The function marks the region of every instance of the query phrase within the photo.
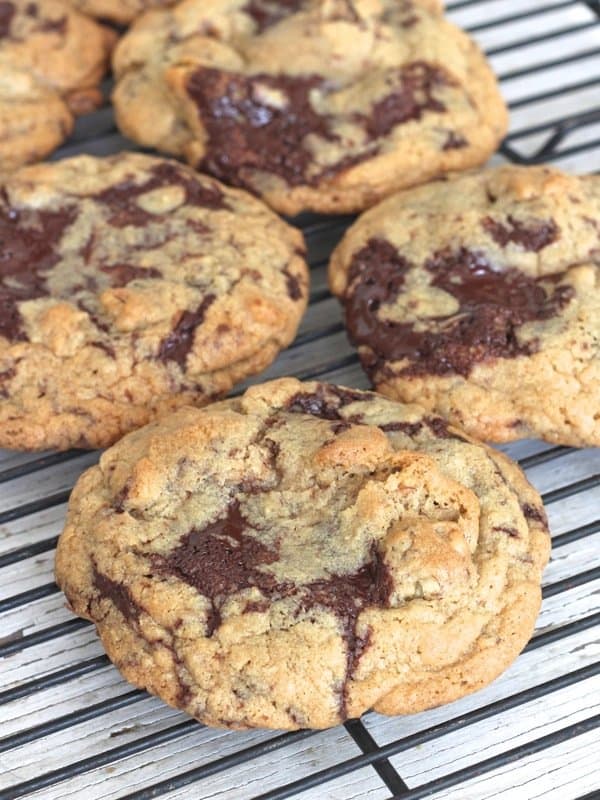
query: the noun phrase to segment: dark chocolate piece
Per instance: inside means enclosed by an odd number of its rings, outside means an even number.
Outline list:
[[[443,250],[426,262],[425,268],[433,274],[432,285],[446,291],[458,300],[460,309],[449,317],[429,318],[427,330],[417,330],[414,324],[381,320],[377,312],[382,304],[393,302],[401,289],[408,265],[399,254],[392,255],[391,245],[383,246],[380,239],[372,241],[355,255],[349,270],[349,283],[345,299],[346,322],[351,340],[359,345],[366,345],[374,355],[363,353],[363,364],[369,373],[376,372],[382,363],[407,359],[413,362],[401,370],[402,375],[458,373],[466,377],[476,363],[492,358],[508,358],[535,353],[539,345],[536,341],[519,344],[515,330],[526,322],[547,319],[557,314],[573,297],[572,287],[556,285],[562,275],[533,279],[513,268],[496,271],[483,255],[463,248],[457,251]],[[369,254],[369,244],[373,249],[373,255]]]
[[[297,76],[258,74],[248,77],[241,74],[201,67],[192,74],[187,83],[187,92],[195,104],[208,135],[207,152],[200,166],[232,184],[247,186],[247,170],[262,170],[279,175],[290,185],[299,185],[307,182],[307,171],[315,159],[303,142],[310,133],[332,141],[338,137],[330,132],[328,118],[314,111],[309,98],[311,89],[323,86],[324,79],[319,75]],[[285,95],[287,102],[283,108],[267,105],[260,95],[260,86],[277,90]]]
[[[147,268],[137,267],[133,265],[123,263],[121,264],[100,265],[100,269],[109,276],[111,287],[122,287],[134,280],[153,278],[159,278],[163,276],[160,271],[154,268]]]
[[[373,105],[368,115],[357,114],[354,118],[364,123],[368,135],[372,140],[387,135],[396,126],[412,120],[420,119],[425,111],[446,112],[446,106],[434,97],[434,89],[455,85],[455,83],[445,71],[424,62],[414,62],[404,66],[397,72],[390,75],[390,81],[395,84],[399,78],[400,86]]]
[[[449,131],[446,138],[441,150],[461,149],[469,146],[469,143],[465,137],[459,134],[454,131]]]
[[[346,717],[346,687],[360,658],[370,643],[370,635],[360,638],[355,630],[360,611],[369,606],[387,607],[393,588],[393,580],[376,543],[372,544],[367,562],[352,573],[336,574],[301,585],[277,581],[274,575],[261,568],[279,560],[279,545],[268,546],[251,534],[254,528],[243,515],[238,501],[233,501],[227,506],[226,515],[201,529],[194,529],[184,536],[178,546],[167,555],[154,555],[154,565],[161,573],[173,575],[193,587],[211,602],[211,608],[207,621],[207,636],[211,636],[221,622],[221,608],[228,597],[244,589],[257,588],[266,599],[273,600],[294,596],[298,600],[296,615],[305,614],[318,607],[332,612],[340,621],[341,631],[347,646],[347,664],[340,704],[340,715]],[[268,606],[264,600],[248,602],[244,612],[267,610]]]
[[[544,509],[537,508],[529,504],[523,504],[522,509],[523,513],[526,518],[540,523],[547,526],[547,517]]]
[[[206,312],[215,300],[215,295],[209,294],[204,297],[201,303],[195,311],[184,311],[172,332],[160,343],[158,357],[163,361],[176,361],[183,369],[188,354],[192,347],[196,328],[203,323]]]
[[[137,621],[139,617],[140,609],[133,600],[129,591],[123,584],[114,580],[99,572],[94,565],[93,584],[102,598],[108,598],[127,620]]]
[[[0,197],[0,335],[14,341],[27,339],[18,307],[19,302],[47,296],[46,275],[59,260],[56,249],[66,228],[76,219],[77,211],[73,208],[64,208],[57,211],[32,210],[28,209],[20,210],[10,207],[5,192]]]
[[[502,223],[489,217],[483,218],[482,225],[486,231],[500,246],[505,247],[510,242],[518,244],[527,251],[538,252],[558,239],[559,235],[559,229],[554,220],[522,222],[509,215],[506,223]]]
[[[373,400],[373,395],[366,392],[362,393],[329,384],[319,384],[316,391],[312,393],[302,392],[298,393],[288,400],[285,409],[289,412],[302,413],[330,420],[342,420],[339,409],[351,403],[369,401]]]
[[[45,19],[36,27],[37,31],[44,32],[53,32],[61,35],[65,35],[68,23],[68,19],[66,15],[64,15],[56,19]]]
[[[205,186],[174,163],[161,163],[151,168],[152,176],[140,184],[131,179],[125,180],[92,196],[94,200],[107,205],[111,212],[107,222],[115,227],[134,226],[143,226],[162,216],[150,213],[141,208],[136,201],[139,196],[156,189],[175,185],[182,186],[185,190],[186,203],[196,206],[216,210],[228,208],[221,190],[216,186]]]
[[[225,516],[201,529],[194,529],[183,537],[180,544],[167,555],[154,557],[155,566],[162,572],[174,575],[195,588],[211,602],[211,611],[207,624],[207,635],[211,636],[220,623],[220,608],[227,597],[241,590],[253,587],[268,595],[274,591],[278,585],[274,575],[260,569],[261,566],[271,564],[279,559],[278,548],[270,548],[252,535],[253,528],[244,517],[236,500],[229,505]],[[285,587],[281,585],[278,589],[283,592]]]
[[[9,37],[12,20],[16,11],[15,5],[11,2],[4,0],[0,1],[0,39]]]
[[[340,715],[343,720],[347,717],[346,700],[347,685],[361,657],[370,643],[370,634],[363,638],[358,636],[356,629],[359,614],[366,607],[388,608],[393,586],[392,577],[375,541],[371,547],[368,561],[354,573],[332,575],[328,578],[315,581],[303,587],[304,594],[300,601],[299,610],[306,612],[315,607],[324,608],[334,613],[339,619],[347,648],[346,657],[346,672],[340,697]]]
[[[410,437],[417,435],[421,430],[423,426],[422,422],[413,422],[415,423],[407,422],[397,421],[395,422],[390,422],[379,426],[383,432],[401,432]]]
[[[293,300],[296,301],[301,299],[303,295],[300,283],[297,277],[289,272],[287,267],[282,271],[286,278],[286,284],[288,296]]]
[[[253,20],[259,33],[276,24],[287,16],[296,12],[303,6],[306,0],[251,0],[240,9],[245,13],[249,15]]]
[[[199,116],[208,135],[206,154],[200,167],[230,183],[252,189],[252,171],[259,170],[278,175],[290,185],[316,185],[322,179],[337,174],[378,153],[377,144],[367,144],[361,153],[348,155],[310,175],[309,170],[316,160],[304,140],[310,134],[332,142],[340,138],[332,129],[330,116],[317,113],[310,102],[310,91],[317,88],[326,93],[329,88],[325,79],[318,75],[291,76],[261,73],[251,76],[201,66],[189,77],[186,88],[188,94],[197,107]],[[390,74],[390,83],[400,81],[400,87],[374,104],[369,114],[353,114],[353,120],[364,125],[371,140],[387,135],[395,126],[421,117],[425,110],[441,112],[446,108],[432,95],[436,87],[454,85],[449,75],[441,69],[422,62],[413,62]],[[283,93],[287,101],[283,109],[269,104],[261,97],[260,86]]]
[[[507,526],[493,526],[493,530],[506,533],[510,538],[520,538],[518,530],[516,528]]]

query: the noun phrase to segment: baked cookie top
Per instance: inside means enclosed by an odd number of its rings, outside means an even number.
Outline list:
[[[0,187],[0,239],[4,247],[0,263],[0,447],[31,448],[102,447],[168,409],[186,403],[202,403],[229,390],[236,381],[265,367],[293,339],[307,300],[308,274],[301,235],[248,193],[228,188],[175,162],[137,154],[125,153],[104,159],[86,156],[20,169]]]
[[[439,3],[390,0],[185,0],[171,9],[147,14],[140,18],[115,50],[114,69],[117,80],[114,101],[118,123],[125,134],[142,144],[185,156],[190,163],[229,183],[252,190],[282,213],[294,214],[304,209],[326,212],[348,212],[363,209],[397,188],[419,183],[446,171],[481,164],[494,151],[506,129],[507,113],[491,70],[473,40],[442,17]]]
[[[330,259],[330,288],[340,297],[350,338],[357,344],[363,365],[380,391],[411,402],[416,399],[480,437],[502,441],[534,435],[565,444],[600,444],[600,178],[593,176],[575,177],[550,168],[503,167],[448,179],[397,194],[366,213],[351,228]]]
[[[98,86],[106,70],[109,53],[115,39],[115,33],[74,10],[68,3],[57,0],[0,0],[0,173],[46,156],[68,136],[73,126],[73,115],[90,111],[99,105],[102,99]]]
[[[74,611],[94,621],[108,654],[127,679],[211,725],[232,727],[323,728],[373,708],[388,714],[413,712],[454,699],[488,683],[516,656],[531,634],[540,602],[540,574],[548,556],[549,540],[541,499],[514,463],[415,405],[402,405],[377,395],[330,385],[284,379],[253,387],[242,396],[200,409],[187,408],[124,437],[81,477],[72,493],[66,526],[58,544],[56,576]]]
[[[173,4],[176,0],[67,0],[71,5],[87,15],[100,19],[108,20],[118,24],[128,24],[143,12],[150,9],[168,6]]]

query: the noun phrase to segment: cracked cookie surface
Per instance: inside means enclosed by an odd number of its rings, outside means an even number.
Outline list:
[[[305,209],[324,212],[348,212],[363,209],[400,187],[417,184],[449,170],[458,170],[484,163],[506,131],[507,114],[493,74],[473,40],[443,18],[438,2],[385,0],[211,0],[185,0],[171,9],[151,12],[140,18],[116,49],[113,64],[117,82],[114,98],[118,124],[129,137],[143,144],[186,157],[191,164],[231,184],[250,189],[282,213],[293,214]]]
[[[109,54],[115,39],[115,33],[74,10],[70,4],[55,0],[0,0],[0,174],[28,162],[42,159],[63,142],[72,130],[75,115],[91,111],[101,104],[102,98],[98,86],[106,71]]]
[[[0,239],[4,245],[0,266],[0,447],[32,449],[104,446],[166,411],[186,403],[201,404],[228,391],[235,382],[266,367],[293,338],[307,302],[308,278],[302,235],[248,193],[229,188],[176,162],[130,153],[103,159],[83,156],[55,163],[21,168],[0,186]]]
[[[572,176],[551,168],[506,166],[449,179],[399,193],[367,212],[350,229],[331,257],[330,285],[343,304],[348,335],[358,347],[361,362],[377,389],[390,397],[421,404],[440,413],[479,438],[502,442],[532,436],[569,446],[600,445],[600,180],[595,176]]]
[[[416,405],[403,405],[374,394],[330,385],[283,379],[250,388],[243,396],[198,409],[186,408],[123,438],[81,477],[72,493],[66,526],[58,544],[56,576],[74,612],[94,621],[109,656],[127,679],[210,725],[232,727],[325,728],[373,708],[385,714],[410,713],[456,699],[488,683],[512,661],[531,635],[540,602],[540,575],[549,553],[549,537],[542,502],[516,464]]]

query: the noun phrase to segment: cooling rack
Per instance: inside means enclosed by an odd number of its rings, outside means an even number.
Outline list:
[[[404,718],[388,718],[372,713],[327,732],[212,731],[124,682],[103,654],[92,625],[69,614],[52,577],[54,547],[63,522],[68,494],[81,471],[97,461],[97,454],[77,451],[28,455],[0,451],[0,797],[4,800],[26,797],[48,800],[178,799],[261,800],[387,800],[391,798],[463,800],[558,798],[562,800],[600,798],[600,451],[551,446],[538,441],[524,441],[503,448],[520,463],[545,499],[553,536],[553,556],[544,578],[544,602],[533,639],[510,669],[487,689],[442,708]],[[466,0],[448,3],[448,16],[471,32],[485,49],[499,77],[512,114],[511,130],[497,158],[530,165],[546,161],[576,172],[600,170],[600,2],[575,0]],[[326,258],[348,224],[348,218],[307,215],[297,221],[307,239],[312,275],[311,303],[296,341],[261,378],[290,374],[364,387],[368,385],[345,338],[338,307],[326,288]],[[56,157],[82,152],[104,155],[133,146],[116,132],[110,107],[80,119],[73,136]]]

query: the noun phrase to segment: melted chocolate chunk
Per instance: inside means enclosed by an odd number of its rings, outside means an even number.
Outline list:
[[[126,586],[121,583],[114,580],[99,572],[94,565],[94,571],[93,584],[102,598],[108,598],[127,620],[132,621],[137,621],[139,617],[140,609],[133,600]]]
[[[400,86],[388,95],[374,104],[368,116],[359,114],[354,117],[363,123],[370,138],[374,139],[387,135],[396,126],[412,120],[420,119],[424,111],[444,112],[447,108],[432,95],[436,89],[456,84],[445,71],[424,62],[414,62],[402,67],[397,75],[392,76],[395,84],[399,76]]]
[[[249,77],[236,73],[201,67],[192,74],[187,83],[187,92],[197,107],[199,115],[208,135],[207,152],[200,167],[235,185],[247,186],[247,170],[262,170],[279,175],[291,186],[307,183],[307,170],[315,159],[303,142],[310,133],[328,140],[336,140],[336,136],[329,131],[329,119],[314,111],[309,98],[311,90],[324,84],[324,79],[318,75],[296,76],[259,74]],[[261,96],[261,87],[283,94],[287,101],[282,109],[268,103]]]
[[[326,79],[318,75],[299,76],[259,74],[251,76],[201,66],[189,77],[186,88],[188,94],[197,107],[199,116],[208,135],[206,155],[199,166],[230,183],[251,188],[252,171],[259,170],[278,175],[290,185],[316,185],[320,180],[350,168],[378,153],[377,145],[366,146],[362,152],[349,155],[309,176],[307,172],[316,159],[306,143],[306,136],[314,135],[329,141],[337,141],[340,137],[332,131],[331,116],[317,113],[310,102],[310,91],[316,88],[327,91]],[[395,126],[421,117],[424,111],[444,111],[446,107],[432,95],[436,88],[454,84],[443,70],[421,62],[413,62],[400,70],[400,87],[373,105],[369,114],[353,114],[354,121],[363,124],[369,137],[376,139],[389,133]],[[284,94],[286,101],[283,109],[270,103],[265,97],[269,89]],[[393,75],[394,84],[399,76]]]
[[[340,704],[340,715],[346,717],[346,687],[361,656],[370,642],[370,635],[360,638],[356,631],[358,616],[365,607],[387,607],[393,588],[393,580],[376,543],[372,544],[367,562],[353,573],[337,574],[302,585],[277,581],[274,575],[262,568],[279,560],[279,545],[268,546],[251,534],[254,528],[243,515],[238,501],[231,501],[224,516],[200,529],[194,529],[183,537],[180,544],[166,556],[157,554],[153,558],[154,567],[163,574],[173,575],[193,587],[210,601],[211,607],[207,622],[207,636],[211,636],[221,623],[221,610],[227,598],[244,589],[257,588],[266,599],[247,602],[243,612],[268,610],[268,600],[275,600],[293,596],[297,598],[296,615],[305,614],[318,607],[331,612],[340,620],[341,631],[347,646],[347,664]]]
[[[505,533],[511,538],[520,538],[519,533],[516,528],[507,526],[494,526],[493,530]]]
[[[422,429],[425,424],[436,438],[465,440],[460,436],[449,432],[448,427],[448,422],[442,418],[438,417],[424,417],[422,422],[416,422],[412,423],[399,421],[385,424],[379,426],[382,431],[389,432],[400,431],[411,437],[416,436]]]
[[[8,391],[5,385],[9,382],[15,377],[16,373],[16,369],[13,367],[2,371],[0,371],[0,397],[8,397]]]
[[[298,393],[288,400],[285,410],[295,413],[302,413],[329,420],[342,420],[339,409],[354,402],[370,401],[374,399],[373,394],[356,392],[329,384],[319,384],[315,393]]]
[[[356,629],[358,617],[361,611],[368,607],[388,608],[393,586],[392,577],[375,542],[371,547],[368,561],[354,573],[332,575],[328,578],[315,581],[303,587],[304,594],[300,601],[299,610],[306,611],[319,607],[332,611],[339,619],[347,648],[346,657],[346,672],[340,699],[340,715],[344,720],[347,716],[346,701],[346,689],[360,658],[365,651],[370,640],[369,634],[363,638],[358,637]]]
[[[0,3],[0,39],[9,37],[12,20],[16,11],[14,3],[3,0]]]
[[[67,29],[68,19],[66,15],[63,16],[53,20],[49,19],[44,20],[37,26],[37,30],[41,32],[53,32],[63,36]]]
[[[293,300],[296,301],[301,299],[303,295],[300,283],[297,277],[289,272],[287,268],[282,271],[286,278],[286,284],[288,296]]]
[[[345,420],[336,421],[332,422],[331,427],[332,432],[336,435],[338,435],[344,432],[349,429],[352,425],[351,421]]]
[[[518,244],[524,249],[528,251],[538,252],[555,241],[559,236],[559,229],[554,220],[543,221],[521,222],[509,214],[506,225],[489,217],[484,218],[482,225],[486,231],[500,246],[505,247],[510,242]]]
[[[547,319],[557,314],[573,297],[572,287],[555,286],[561,275],[532,279],[515,269],[494,270],[483,255],[465,249],[440,251],[424,265],[433,275],[432,285],[442,289],[457,298],[460,308],[454,315],[428,319],[429,329],[417,330],[414,324],[380,320],[377,312],[382,303],[393,303],[402,285],[408,264],[396,253],[396,267],[390,255],[382,261],[368,255],[368,246],[356,254],[351,266],[349,286],[346,295],[346,322],[352,342],[369,347],[373,354],[362,354],[363,365],[368,372],[376,372],[383,362],[409,360],[413,362],[401,370],[402,375],[457,373],[467,377],[475,363],[492,358],[507,358],[534,353],[539,345],[534,341],[524,344],[518,342],[516,329],[526,322]],[[356,273],[360,278],[353,284]]]
[[[259,33],[274,25],[287,16],[298,11],[304,4],[306,0],[250,0],[241,10],[252,18]]]
[[[547,526],[547,518],[545,512],[543,508],[539,509],[529,504],[523,504],[522,509],[523,513],[526,518],[540,523]]]
[[[57,211],[33,210],[20,210],[10,207],[5,193],[0,193],[0,334],[12,341],[25,340],[26,336],[18,306],[19,302],[47,296],[46,276],[59,259],[56,249],[66,228],[75,220],[77,213],[74,208],[64,208]]]
[[[470,144],[463,136],[453,131],[449,131],[446,138],[441,150],[461,149],[466,147]]]
[[[412,423],[408,422],[397,421],[384,424],[379,426],[383,432],[401,432],[410,437],[417,435],[421,430],[424,425],[420,422],[416,422]]]
[[[203,323],[206,312],[215,300],[215,295],[209,293],[202,301],[199,307],[194,311],[184,311],[174,329],[160,344],[158,356],[162,361],[175,361],[184,369],[188,353],[192,347],[196,328]]]
[[[112,287],[122,287],[134,280],[153,278],[159,278],[163,276],[160,271],[154,268],[146,268],[138,267],[128,264],[112,264],[110,265],[101,265],[100,269],[109,276]]]
[[[108,206],[111,212],[107,222],[115,227],[136,226],[143,226],[161,216],[147,212],[138,205],[137,198],[150,191],[175,185],[184,187],[185,193],[185,202],[191,205],[216,210],[228,208],[223,195],[216,185],[205,186],[174,163],[162,163],[151,168],[152,176],[140,184],[131,179],[127,179],[92,196],[95,200]]]
[[[201,529],[194,529],[183,537],[180,544],[166,556],[154,556],[154,562],[161,572],[174,575],[194,588],[211,601],[212,611],[207,624],[207,635],[211,636],[220,623],[220,610],[227,597],[241,590],[255,587],[268,596],[277,589],[282,593],[286,587],[278,584],[274,576],[259,567],[273,563],[279,559],[278,547],[270,548],[251,535],[253,528],[241,513],[238,501],[234,501],[228,506],[226,515]]]

